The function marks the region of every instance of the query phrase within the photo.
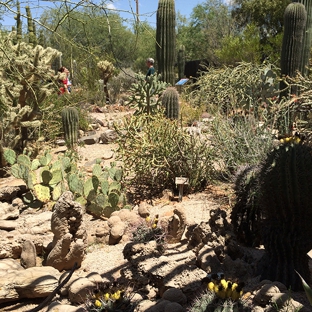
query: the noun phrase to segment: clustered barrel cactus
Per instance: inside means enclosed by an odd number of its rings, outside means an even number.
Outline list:
[[[163,81],[174,85],[175,81],[174,70],[174,65],[176,61],[175,53],[176,49],[176,40],[175,29],[176,23],[175,4],[174,0],[159,0],[158,4],[156,24],[156,56],[158,69],[158,73],[161,74]]]

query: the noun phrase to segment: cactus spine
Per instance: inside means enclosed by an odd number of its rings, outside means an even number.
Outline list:
[[[164,106],[165,110],[166,117],[172,119],[178,119],[179,115],[179,95],[177,91],[174,87],[168,87],[164,92],[162,95],[162,105]]]
[[[299,3],[291,3],[285,8],[284,19],[284,33],[282,46],[281,61],[281,74],[284,76],[295,77],[296,73],[300,68],[303,37],[306,24],[307,17],[307,13],[303,4]],[[286,83],[282,81],[280,85],[280,90],[284,90],[286,87]],[[287,96],[287,91],[281,92],[281,96]],[[298,91],[294,89],[290,93],[295,93]]]
[[[158,68],[158,72],[162,75],[162,80],[173,85],[174,85],[175,81],[174,70],[175,57],[176,43],[176,38],[175,29],[176,23],[175,4],[174,0],[159,0],[158,4],[157,15],[156,38],[156,56]]]
[[[65,140],[69,148],[73,148],[76,143],[77,143],[78,135],[79,114],[76,108],[69,107],[62,109],[62,119],[63,129],[65,137]]]
[[[310,0],[295,0],[292,2],[297,2],[302,4],[304,5],[307,12],[307,18],[305,30],[303,38],[303,46],[301,60],[300,68],[299,69],[303,76],[307,76],[308,74],[308,68],[309,64],[310,52],[312,40],[312,4]]]
[[[179,50],[178,53],[178,57],[177,61],[178,67],[178,76],[179,80],[183,78],[184,77],[185,63],[185,46],[183,45],[181,45]]]
[[[279,281],[294,290],[301,289],[302,285],[300,279],[294,270],[297,270],[302,276],[309,276],[309,272],[307,252],[311,251],[312,245],[312,229],[311,225],[312,213],[312,209],[311,205],[312,199],[312,148],[307,145],[287,143],[276,148],[269,154],[262,167],[259,173],[259,181],[260,185],[259,196],[259,204],[265,216],[265,221],[263,224],[263,241],[268,257],[268,267],[263,270],[262,278]]]

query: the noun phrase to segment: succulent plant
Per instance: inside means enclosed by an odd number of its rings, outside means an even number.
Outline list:
[[[63,129],[65,137],[65,140],[69,148],[74,148],[74,147],[77,142],[78,138],[78,134],[79,116],[77,109],[72,107],[67,107],[62,110],[61,116],[62,114],[62,119]]]
[[[130,90],[131,94],[129,98],[129,103],[131,107],[135,109],[135,113],[136,115],[144,113],[149,114],[154,114],[159,111],[160,105],[160,97],[163,91],[167,88],[168,84],[160,80],[162,76],[155,74],[147,77],[142,74],[136,74],[136,83],[133,83]]]
[[[279,281],[294,290],[302,288],[300,279],[295,272],[296,269],[302,276],[309,276],[309,271],[307,253],[312,247],[312,229],[311,225],[312,213],[311,205],[312,197],[312,147],[299,143],[299,144],[289,141],[277,147],[269,153],[259,172],[259,203],[265,219],[263,226],[263,243],[268,256],[268,260],[267,267],[263,269],[262,278]]]
[[[307,17],[307,13],[303,4],[294,2],[288,5],[285,10],[284,17],[284,33],[282,46],[281,61],[281,76],[288,76],[292,78],[296,76],[296,72],[301,69],[301,58],[303,47],[303,39],[306,23]],[[287,85],[285,81],[281,81],[280,86],[281,93],[281,97],[288,95]],[[294,90],[290,90],[291,94],[296,94],[297,90],[293,89]]]
[[[297,2],[302,4],[304,5],[307,12],[307,19],[304,33],[302,45],[303,47],[301,58],[300,66],[299,70],[303,76],[307,76],[309,71],[309,64],[310,52],[312,40],[312,4],[310,0],[293,0],[293,2]]]
[[[165,110],[165,114],[167,118],[174,119],[178,119],[179,115],[180,106],[179,105],[179,95],[175,87],[168,87],[163,93],[161,99],[163,107],[164,105]]]
[[[162,80],[172,85],[175,85],[174,65],[176,61],[176,32],[175,34],[176,21],[175,4],[174,0],[159,0],[158,5],[156,20],[156,57],[157,61],[158,71],[162,78]]]
[[[259,176],[258,178],[260,167],[255,165],[253,166],[244,166],[239,169],[235,176],[234,183],[234,188],[236,196],[236,201],[231,213],[231,223],[239,241],[249,246],[256,247],[260,245],[261,241],[261,231],[263,218],[259,204]]]

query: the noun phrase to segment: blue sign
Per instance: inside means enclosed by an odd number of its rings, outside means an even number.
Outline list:
[[[186,78],[184,78],[180,80],[174,85],[184,85],[186,83],[188,83],[186,82],[190,79]]]

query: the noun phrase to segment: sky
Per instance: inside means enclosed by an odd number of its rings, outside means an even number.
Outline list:
[[[136,0],[105,0],[106,5],[109,10],[113,10],[117,12],[125,19],[129,21],[129,25],[133,20],[134,16],[131,12],[136,12]],[[158,4],[158,0],[137,0],[139,5],[139,10],[140,20],[149,22],[151,26],[156,27],[156,13]],[[32,15],[34,19],[39,19],[40,15],[44,9],[48,7],[54,7],[58,5],[59,1],[20,0],[22,13],[25,12],[24,7],[28,4],[31,9]],[[193,8],[198,4],[206,2],[204,0],[175,0],[175,6],[176,12],[180,12],[184,16],[189,17],[192,12]],[[3,20],[0,22],[4,28],[9,29],[15,25],[14,16],[16,14],[8,12],[3,16]],[[91,0],[90,2],[100,3],[96,0],[95,0]],[[74,3],[77,1],[73,0],[74,1],[68,1],[68,3]],[[88,0],[83,1],[87,4]]]

